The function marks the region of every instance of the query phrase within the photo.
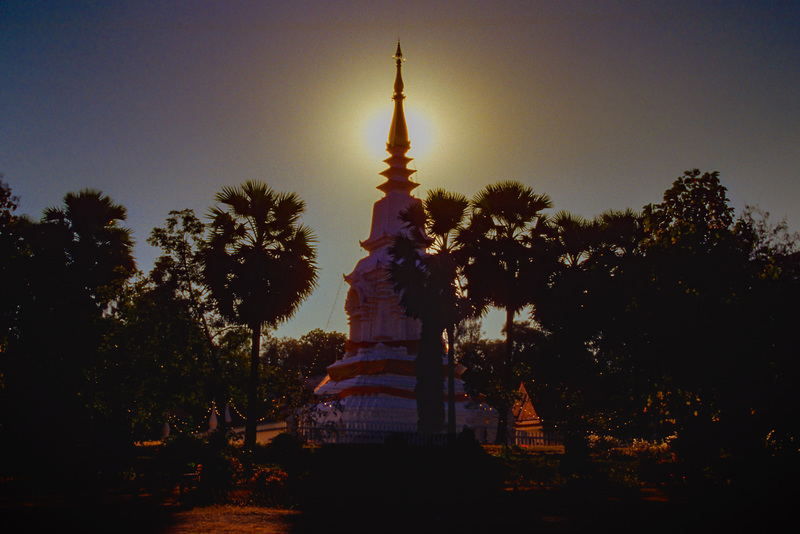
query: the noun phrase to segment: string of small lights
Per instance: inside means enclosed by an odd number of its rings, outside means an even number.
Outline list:
[[[231,412],[244,423],[248,419],[232,402],[231,398],[226,404],[225,410],[221,413],[213,400],[211,405],[206,412],[200,423],[194,424],[186,420],[186,417],[176,413],[168,413],[164,424],[169,426],[163,432],[163,437],[167,437],[175,432],[182,434],[195,434],[207,432],[214,429],[215,425],[211,425],[212,413],[216,417],[225,417],[226,425],[232,422]],[[257,420],[257,424],[260,424],[269,422],[265,416]]]

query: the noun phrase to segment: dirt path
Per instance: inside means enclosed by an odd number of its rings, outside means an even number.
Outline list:
[[[242,532],[268,534],[287,534],[292,532],[292,519],[298,512],[250,506],[223,505],[205,506],[175,513],[172,517],[172,524],[162,531],[163,534],[191,534],[208,533],[229,534]]]

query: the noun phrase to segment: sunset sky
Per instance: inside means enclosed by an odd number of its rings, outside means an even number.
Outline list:
[[[490,182],[517,179],[552,197],[556,208],[591,217],[610,208],[635,208],[657,201],[684,169],[718,170],[738,215],[745,203],[756,204],[800,231],[800,2],[708,1],[354,1],[142,1],[130,2],[97,1],[3,2],[0,6],[0,172],[22,202],[19,211],[38,218],[45,207],[59,204],[65,193],[87,187],[99,189],[127,207],[140,269],[149,271],[158,252],[144,242],[153,227],[162,225],[170,210],[192,208],[203,217],[221,187],[260,178],[279,191],[294,191],[308,202],[304,222],[317,233],[321,285],[293,319],[280,328],[277,334],[297,337],[316,327],[347,332],[342,279],[365,253],[357,243],[368,236],[372,205],[378,198],[392,104],[393,56],[398,36],[403,46],[406,107],[419,196],[437,187],[472,195]],[[490,324],[487,335],[500,335]]]

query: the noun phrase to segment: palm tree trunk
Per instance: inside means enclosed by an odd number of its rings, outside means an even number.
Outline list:
[[[506,337],[505,358],[500,361],[499,368],[499,375],[503,389],[507,386],[510,381],[508,376],[512,367],[514,335],[514,329],[513,324],[516,310],[510,306],[506,306]],[[498,426],[495,443],[505,445],[507,444],[508,432],[508,406],[498,406],[499,413]],[[503,394],[508,393],[503,390]]]
[[[448,347],[448,404],[447,427],[448,441],[453,442],[456,435],[456,420],[455,397],[455,370],[454,357],[455,325],[450,324],[447,329]]]
[[[442,370],[442,333],[444,328],[434,320],[424,318],[422,322],[420,345],[415,362],[415,369],[417,381],[415,388],[418,416],[418,431],[426,437],[437,432],[441,432],[444,425],[444,394],[442,386],[444,377]]]
[[[248,388],[248,397],[246,421],[244,445],[244,449],[249,451],[254,448],[256,441],[257,406],[260,353],[261,324],[257,323],[251,327],[252,333],[250,373]]]

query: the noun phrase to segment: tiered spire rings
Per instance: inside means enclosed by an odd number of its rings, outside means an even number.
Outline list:
[[[404,60],[399,40],[394,57],[396,64],[396,75],[393,94],[394,108],[386,149],[391,156],[383,161],[390,166],[380,174],[387,178],[387,182],[377,187],[385,193],[394,190],[403,190],[409,192],[419,185],[408,180],[415,171],[407,168],[408,163],[413,159],[405,156],[406,152],[410,149],[410,143],[403,105],[404,96],[403,92],[404,86],[402,76],[402,64]]]

